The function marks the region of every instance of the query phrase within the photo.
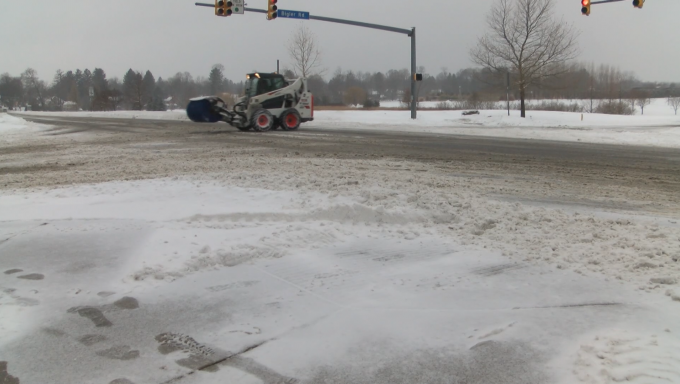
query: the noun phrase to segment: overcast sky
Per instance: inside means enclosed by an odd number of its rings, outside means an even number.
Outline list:
[[[146,0],[124,1],[68,0],[0,0],[0,71],[18,75],[29,66],[36,69],[42,79],[51,80],[56,70],[102,67],[109,77],[121,77],[128,68],[140,71],[151,70],[155,76],[168,77],[180,71],[187,71],[196,76],[206,76],[214,63],[225,65],[225,75],[233,80],[242,79],[247,71],[275,71],[276,59],[280,59],[284,68],[290,64],[285,44],[299,23],[304,23],[314,31],[323,52],[323,63],[329,77],[338,68],[357,71],[385,71],[389,69],[410,68],[410,39],[405,35],[316,21],[300,21],[289,19],[266,20],[263,14],[250,13],[223,18],[215,16],[212,8],[196,7],[193,0]],[[680,81],[680,0],[648,0],[642,10],[632,7],[631,0],[593,6],[590,17],[580,15],[580,0],[555,0],[557,16],[572,24],[580,33],[581,61],[612,64],[635,72],[640,79],[654,81]],[[404,28],[417,27],[418,63],[435,75],[444,67],[453,72],[472,65],[467,51],[486,30],[485,16],[494,0],[279,0],[279,9],[307,11],[314,15],[343,18]],[[266,8],[266,0],[247,0],[248,7]]]

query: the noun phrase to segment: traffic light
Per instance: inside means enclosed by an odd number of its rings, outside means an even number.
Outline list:
[[[215,0],[215,14],[218,16],[222,16],[224,17],[229,16],[233,13],[232,9],[233,3],[231,0]]]
[[[276,18],[277,18],[278,14],[277,9],[279,8],[276,6],[277,0],[268,0],[268,5],[267,20],[272,20]]]
[[[581,8],[582,15],[590,16],[588,15],[590,15],[591,1],[592,0],[583,0],[581,1],[582,5],[582,10]],[[640,0],[635,0],[638,1]]]
[[[633,6],[637,8],[643,8],[644,2],[646,0],[633,0]]]

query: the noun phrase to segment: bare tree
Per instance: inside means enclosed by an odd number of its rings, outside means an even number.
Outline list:
[[[674,97],[669,97],[668,100],[668,104],[673,108],[676,115],[677,115],[678,108],[680,107],[680,97],[676,96]]]
[[[47,87],[44,81],[40,80],[38,76],[37,71],[31,68],[27,68],[21,75],[21,80],[24,86],[28,93],[30,98],[36,102],[42,111],[45,107],[45,102]]]
[[[641,114],[644,115],[644,107],[650,104],[651,100],[648,92],[643,90],[634,90],[631,95],[634,100],[634,104],[639,107],[640,107],[641,111]]]
[[[569,69],[564,63],[575,58],[578,53],[575,36],[572,26],[552,16],[554,0],[498,0],[487,16],[487,23],[490,31],[478,40],[478,45],[469,52],[474,63],[500,73],[511,71],[515,72],[516,84],[519,88],[521,104],[521,116],[525,118],[525,103],[526,89],[531,85],[539,85],[543,79],[563,74]]]
[[[650,104],[651,103],[651,99],[648,97],[641,97],[636,100],[637,107],[638,106],[639,106],[641,110],[641,115],[644,115],[644,107]]]
[[[288,48],[289,54],[293,62],[293,70],[295,74],[307,78],[315,74],[321,74],[320,66],[321,64],[321,52],[317,44],[315,36],[311,30],[307,28],[304,24],[300,25],[291,38],[288,43]]]

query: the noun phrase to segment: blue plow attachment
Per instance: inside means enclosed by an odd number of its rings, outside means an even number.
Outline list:
[[[213,104],[209,98],[198,98],[190,100],[190,101],[186,109],[187,115],[191,121],[201,123],[213,123],[217,122],[221,120],[221,115],[214,110]]]

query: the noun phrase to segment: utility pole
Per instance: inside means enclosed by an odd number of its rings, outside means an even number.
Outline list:
[[[592,5],[601,4],[625,1],[623,0],[601,0],[597,1],[587,0],[581,0],[581,4],[582,8],[581,9],[582,15],[589,16]],[[644,4],[645,0],[633,0],[632,4],[636,8],[642,9]]]

